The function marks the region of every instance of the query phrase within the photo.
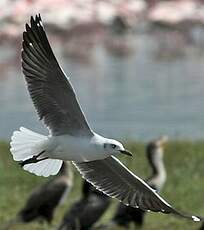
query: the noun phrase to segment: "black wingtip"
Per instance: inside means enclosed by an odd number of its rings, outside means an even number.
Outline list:
[[[31,23],[34,22],[34,18],[35,17],[31,16],[30,21]]]
[[[196,216],[192,215],[194,216],[191,216],[191,217],[194,222],[198,222],[202,221],[203,218]]]
[[[41,22],[41,17],[39,12],[38,16],[36,13],[35,19],[37,23]]]
[[[30,24],[33,25],[38,24],[36,23],[42,22],[41,16],[40,13],[38,14],[34,15],[36,16],[31,16],[30,19]]]
[[[30,25],[29,27],[28,23],[25,24],[26,31],[29,31],[30,29]]]
[[[172,212],[170,212],[177,216],[180,217],[178,216],[194,221],[195,222],[199,222],[204,220],[203,217],[198,216],[194,215],[190,215],[186,213],[180,212],[179,212],[174,209],[174,211]]]
[[[23,34],[23,41],[25,41],[26,37],[26,31],[24,31]]]
[[[31,26],[33,26],[35,22],[35,21],[33,17],[34,16],[31,16],[30,21]]]

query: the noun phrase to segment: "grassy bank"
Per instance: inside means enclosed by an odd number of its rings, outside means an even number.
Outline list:
[[[180,141],[169,143],[166,149],[164,159],[168,176],[166,185],[161,194],[165,198],[176,207],[187,212],[202,215],[204,215],[204,182],[203,178],[204,172],[204,141],[194,142]],[[22,170],[17,163],[12,160],[6,143],[0,143],[0,230],[2,224],[13,217],[22,206],[26,198],[34,187],[47,180],[47,179],[32,175]],[[201,224],[191,222],[184,219],[179,219],[169,215],[150,213],[148,213],[145,221],[145,225],[144,229],[149,230],[167,229],[176,230],[180,229],[191,230],[198,229]],[[134,142],[128,144],[131,151],[135,154],[133,158],[123,158],[122,161],[138,175],[144,178],[149,175],[150,171],[144,153],[144,145],[140,143],[132,143]],[[60,221],[64,212],[78,197],[80,193],[81,178],[75,170],[75,183],[71,194],[64,205],[58,208],[56,214],[53,225],[57,225]],[[23,230],[29,229],[36,230],[51,229],[46,225],[40,225],[37,223],[33,223],[28,225],[23,225],[19,224],[12,228],[12,230]],[[105,215],[102,220],[103,222],[111,218],[116,202],[114,200],[112,207]]]

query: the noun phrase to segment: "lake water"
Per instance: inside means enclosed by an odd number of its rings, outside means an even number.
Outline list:
[[[116,138],[128,138],[142,140],[148,140],[164,134],[172,138],[181,138],[196,139],[204,137],[204,51],[202,41],[196,46],[184,36],[183,37],[176,33],[166,34],[142,34],[135,35],[128,39],[129,51],[126,55],[119,56],[107,45],[100,43],[91,50],[88,58],[84,58],[86,61],[71,58],[66,54],[65,47],[52,42],[54,49],[61,64],[73,83],[83,109],[92,128],[97,132],[103,135]],[[0,45],[0,139],[8,139],[14,130],[23,126],[46,134],[46,130],[38,119],[30,99],[27,92],[20,68],[19,55],[20,49],[16,48],[12,45],[4,43]]]

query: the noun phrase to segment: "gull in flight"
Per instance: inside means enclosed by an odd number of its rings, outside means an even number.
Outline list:
[[[26,24],[26,28],[23,34],[22,67],[30,96],[40,118],[48,128],[50,133],[46,136],[36,133],[21,126],[20,131],[15,131],[11,137],[10,150],[15,161],[20,161],[23,169],[40,176],[47,176],[57,174],[61,167],[63,161],[71,161],[79,171],[85,179],[98,189],[109,196],[117,199],[127,205],[144,210],[150,210],[156,212],[170,213],[196,221],[200,221],[201,217],[184,214],[176,210],[156,193],[150,186],[124,166],[116,157],[122,154],[133,155],[126,150],[120,142],[99,135],[92,131],[83,113],[72,85],[60,66],[51,48],[44,29],[40,15],[36,16],[35,18],[31,17],[30,25]]]

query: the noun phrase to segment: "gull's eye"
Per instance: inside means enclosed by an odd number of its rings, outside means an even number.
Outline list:
[[[109,150],[110,148],[114,149],[118,146],[114,144],[105,143],[104,145],[104,149],[108,148]]]
[[[111,146],[114,150],[117,146],[115,144],[111,144]]]

